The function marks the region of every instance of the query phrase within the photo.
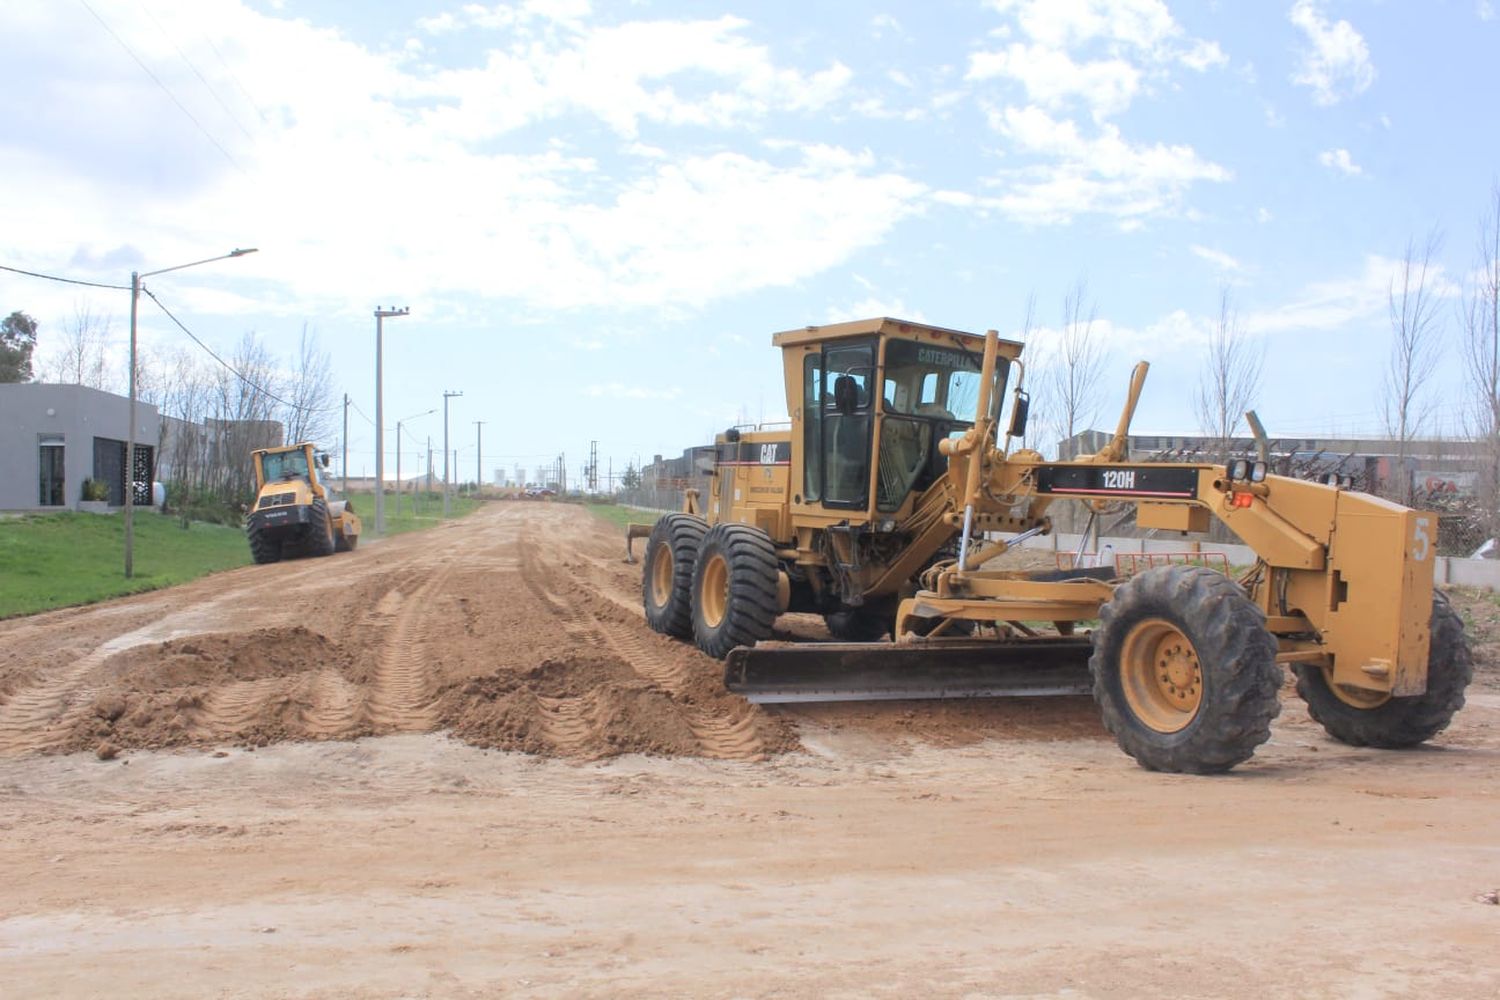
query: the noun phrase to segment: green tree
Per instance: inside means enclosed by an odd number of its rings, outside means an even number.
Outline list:
[[[28,382],[33,378],[32,357],[36,341],[37,323],[31,316],[16,310],[0,322],[0,383]]]
[[[642,478],[632,462],[628,465],[621,478],[622,486],[626,489],[634,489],[639,488]]]

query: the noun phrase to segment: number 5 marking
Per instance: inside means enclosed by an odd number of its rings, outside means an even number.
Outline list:
[[[1430,518],[1420,517],[1415,519],[1414,542],[1412,557],[1414,561],[1421,562],[1426,560],[1429,554],[1431,546],[1429,533]]]

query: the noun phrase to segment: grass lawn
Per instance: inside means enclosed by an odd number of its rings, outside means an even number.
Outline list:
[[[0,618],[93,602],[182,583],[211,572],[243,566],[251,562],[245,534],[238,528],[192,521],[184,531],[180,519],[147,509],[135,512],[133,579],[124,578],[124,527],[121,513],[102,515],[72,512],[0,518]]]
[[[187,582],[210,573],[252,563],[243,528],[190,521],[186,530],[178,517],[161,515],[150,509],[136,510],[133,579],[124,579],[123,515],[68,512],[0,518],[0,619],[58,608],[84,604]],[[441,520],[442,502],[440,493],[417,498],[403,497],[398,514],[394,496],[386,496],[386,535],[433,527]],[[373,494],[356,494],[353,499],[367,537],[373,538]],[[478,507],[478,500],[453,496],[450,516],[462,517]]]

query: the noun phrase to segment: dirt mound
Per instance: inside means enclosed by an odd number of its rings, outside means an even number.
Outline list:
[[[475,745],[547,755],[594,758],[632,752],[661,755],[689,755],[700,751],[700,743],[681,706],[671,695],[636,675],[627,663],[608,656],[577,655],[547,660],[523,673],[498,672],[449,686],[439,698],[442,721],[457,736]]]

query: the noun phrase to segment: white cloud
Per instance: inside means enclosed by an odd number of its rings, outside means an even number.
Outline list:
[[[1189,247],[1190,252],[1213,265],[1217,269],[1228,272],[1237,272],[1243,270],[1243,264],[1228,253],[1199,245],[1194,244]]]
[[[1324,167],[1350,177],[1363,175],[1363,169],[1357,164],[1353,162],[1352,157],[1348,150],[1343,148],[1322,151],[1318,156],[1318,162]]]
[[[248,133],[215,106],[161,32],[123,6],[103,0],[100,12],[185,101],[238,167],[228,163],[102,30],[76,37],[76,12],[49,5],[0,10],[0,28],[59,54],[44,89],[25,100],[70,111],[20,144],[0,144],[0,207],[10,239],[34,265],[83,266],[110,250],[98,280],[204,256],[203,248],[260,243],[261,255],[218,266],[268,289],[261,310],[339,313],[373,297],[510,299],[534,307],[698,305],[726,296],[803,280],[878,242],[925,203],[925,187],[881,165],[866,151],[815,145],[729,143],[772,116],[816,111],[841,98],[850,70],[835,62],[808,71],[783,64],[746,38],[739,19],[591,26],[583,2],[469,6],[427,22],[430,46],[446,45],[449,30],[494,46],[463,69],[434,69],[400,52],[373,51],[307,21],[270,17],[232,0],[162,0],[158,14],[181,37],[210,39],[225,59],[199,65]],[[119,247],[120,232],[151,234],[148,247]],[[241,310],[243,303],[207,297],[204,307]],[[699,141],[668,130],[708,130]],[[190,290],[197,272],[173,286]]]
[[[1363,93],[1372,84],[1376,74],[1365,40],[1347,20],[1340,20],[1330,23],[1315,0],[1297,0],[1292,7],[1289,16],[1291,23],[1306,34],[1311,47],[1303,51],[1300,66],[1291,78],[1294,83],[1312,88],[1315,103],[1326,106],[1333,105],[1345,98]]]
[[[843,305],[830,307],[825,316],[825,322],[834,323],[883,317],[902,319],[920,323],[930,322],[921,310],[907,305],[901,298],[888,299],[871,296],[861,300]]]
[[[1477,0],[1475,9],[1476,15],[1481,21],[1490,21],[1496,19],[1496,10],[1491,0]]]
[[[1244,325],[1249,332],[1262,334],[1284,332],[1337,330],[1356,320],[1369,321],[1385,316],[1391,281],[1399,262],[1372,253],[1365,258],[1363,271],[1352,277],[1310,284],[1295,301],[1280,306],[1251,312],[1244,316]],[[1441,276],[1436,276],[1434,287],[1441,287]]]
[[[683,390],[679,387],[656,388],[637,385],[628,385],[618,382],[589,385],[582,388],[582,395],[592,398],[602,398],[620,400],[675,400],[683,395]]]
[[[1064,51],[1043,46],[1014,43],[1002,51],[976,53],[971,58],[967,79],[979,81],[1001,77],[1015,79],[1024,86],[1029,100],[1054,109],[1063,107],[1075,99],[1084,103],[1098,119],[1111,116],[1127,109],[1140,87],[1141,72],[1123,59],[1094,60],[1078,64]]]
[[[1129,144],[1114,125],[1102,125],[1096,137],[1083,136],[1074,122],[1056,120],[1039,108],[993,110],[989,118],[993,128],[1012,141],[1017,151],[1042,157],[1048,163],[1004,172],[993,182],[1004,191],[990,203],[1003,213],[1031,223],[1062,223],[1087,212],[1113,215],[1123,224],[1137,224],[1145,217],[1176,212],[1189,185],[1199,181],[1228,181],[1232,175],[1225,168],[1201,158],[1189,145]]]

